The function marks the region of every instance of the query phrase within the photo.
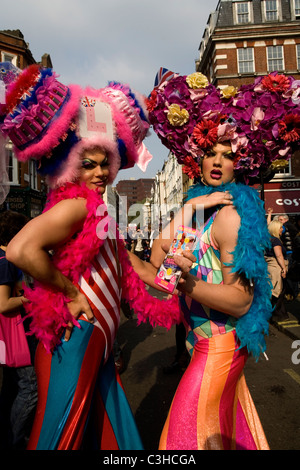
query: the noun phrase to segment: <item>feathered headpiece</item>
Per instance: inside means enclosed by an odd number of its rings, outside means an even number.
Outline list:
[[[230,141],[235,155],[235,173],[246,183],[254,183],[258,175],[272,167],[284,166],[295,150],[300,149],[300,81],[274,72],[266,76],[257,78],[252,85],[244,85],[237,89],[232,86],[220,89],[209,83],[207,78],[202,73],[196,73],[186,76],[181,76],[162,68],[156,77],[155,86],[148,100],[149,120],[162,143],[177,157],[179,163],[184,165],[183,171],[191,178],[197,178],[200,173],[200,161],[206,150],[210,148],[217,142]]]
[[[3,135],[12,141],[14,151],[19,161],[34,159],[38,162],[38,171],[45,176],[50,187],[57,187],[65,183],[75,181],[79,174],[81,155],[84,149],[98,147],[105,149],[109,156],[110,169],[109,184],[114,180],[120,168],[131,168],[136,162],[144,172],[152,157],[142,142],[148,131],[149,125],[145,103],[145,98],[125,85],[113,81],[102,89],[82,88],[76,85],[66,86],[57,80],[57,76],[52,69],[43,69],[37,65],[33,65],[22,71],[7,63],[1,63],[0,68],[0,129]]]

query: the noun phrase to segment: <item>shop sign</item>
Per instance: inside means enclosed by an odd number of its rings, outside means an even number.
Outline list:
[[[267,189],[264,191],[265,207],[266,212],[268,208],[273,208],[273,214],[278,214],[282,213],[291,214],[295,214],[300,213],[300,187],[293,189],[275,189],[271,190]]]

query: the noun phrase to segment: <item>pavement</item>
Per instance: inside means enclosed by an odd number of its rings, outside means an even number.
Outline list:
[[[273,325],[280,331],[284,333],[291,338],[295,340],[300,340],[300,293],[297,298],[291,301],[285,300],[286,309],[289,315],[289,319],[282,321],[272,322]]]

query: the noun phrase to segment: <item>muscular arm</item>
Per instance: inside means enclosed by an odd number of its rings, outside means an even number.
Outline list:
[[[128,255],[132,265],[134,269],[137,273],[142,281],[149,285],[158,289],[158,287],[154,282],[155,277],[157,272],[157,269],[149,263],[143,261],[131,252],[128,251]],[[162,290],[164,289],[160,289],[158,290]]]
[[[227,267],[224,263],[232,263],[232,253],[236,245],[240,220],[236,210],[232,207],[228,206],[221,209],[214,222],[212,230],[212,236],[217,246],[220,251],[221,257],[223,280],[224,284],[210,284],[190,274],[186,274],[186,282],[178,288],[197,301],[207,306],[238,318],[246,313],[250,308],[253,296],[250,287],[246,281],[245,283],[237,273],[231,273],[231,267]]]
[[[7,247],[6,254],[7,259],[38,281],[47,286],[62,293],[72,301],[68,303],[68,307],[72,315],[77,318],[82,312],[86,313],[90,320],[93,316],[90,307],[84,295],[80,293],[70,280],[54,267],[48,254],[48,250],[53,249],[64,243],[78,231],[82,226],[87,213],[86,206],[86,201],[82,199],[63,200],[48,211],[42,214],[29,222],[14,238]]]

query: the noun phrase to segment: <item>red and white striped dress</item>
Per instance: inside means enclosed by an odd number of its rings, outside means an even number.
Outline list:
[[[92,262],[92,266],[89,276],[79,278],[78,287],[86,296],[94,313],[95,323],[91,323],[82,315],[79,320],[80,328],[74,326],[70,341],[63,341],[51,354],[47,353],[41,342],[38,347],[36,357],[36,366],[39,390],[39,397],[37,411],[28,449],[45,450],[80,450],[88,422],[92,426],[93,442],[97,442],[96,449],[141,450],[142,446],[136,426],[111,354],[120,319],[121,285],[121,268],[118,262],[117,247],[114,240],[107,238],[101,247],[98,254]]]
[[[92,263],[91,273],[87,279],[83,276],[79,279],[78,286],[81,292],[85,294],[93,311],[95,318],[94,326],[100,329],[103,335],[105,343],[104,358],[105,362],[110,354],[119,324],[120,320],[120,313],[121,291],[120,282],[122,273],[120,264],[117,261],[117,249],[113,239],[107,238],[101,247],[98,255]]]

